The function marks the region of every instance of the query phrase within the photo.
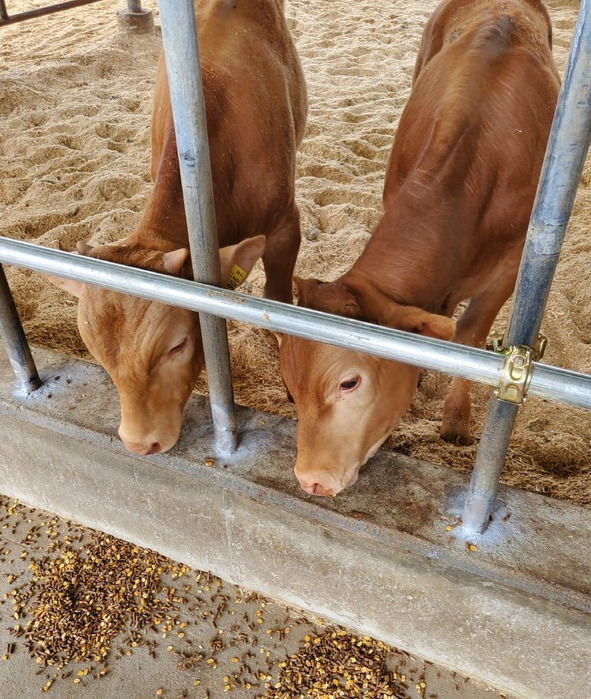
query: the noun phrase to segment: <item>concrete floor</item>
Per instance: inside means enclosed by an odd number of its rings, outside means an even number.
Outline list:
[[[38,697],[50,680],[55,679],[46,692],[59,699],[77,696],[123,699],[144,699],[150,697],[213,699],[230,696],[239,699],[280,696],[264,685],[274,686],[278,679],[279,663],[298,650],[298,645],[307,635],[314,638],[325,633],[328,627],[322,621],[208,575],[178,565],[175,580],[170,573],[162,580],[162,585],[183,587],[184,602],[173,605],[178,616],[172,630],[164,634],[158,629],[144,631],[138,646],[132,647],[127,640],[130,627],[117,635],[105,660],[100,662],[70,663],[58,672],[51,665],[43,669],[29,654],[25,637],[8,632],[17,625],[23,627],[32,616],[30,611],[15,620],[11,591],[29,584],[31,577],[30,563],[48,556],[55,558],[66,548],[68,538],[74,541],[72,547],[79,549],[87,545],[93,532],[43,511],[32,509],[8,497],[0,496],[0,650],[8,658],[0,660],[0,696],[4,699],[22,699]],[[399,651],[389,651],[387,658],[387,670],[398,672],[400,697],[442,699],[491,699],[510,696],[487,688],[467,678]],[[182,662],[201,650],[205,657],[189,669],[179,669]],[[216,653],[211,649],[215,638],[226,646]],[[41,534],[37,540],[25,537],[33,530]],[[270,675],[271,679],[258,679],[259,673]],[[222,609],[214,623],[211,618]]]

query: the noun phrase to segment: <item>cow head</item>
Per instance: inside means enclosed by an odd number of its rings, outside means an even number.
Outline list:
[[[180,432],[183,410],[204,364],[198,313],[80,283],[50,276],[50,281],[78,297],[78,325],[81,336],[90,352],[112,377],[119,395],[121,408],[120,436],[128,451],[143,455],[168,451],[176,442]],[[78,253],[178,276],[187,271],[188,250],[184,248],[165,253],[122,245],[107,245],[95,248],[83,244],[78,246]],[[265,236],[258,236],[220,250],[222,278],[232,289],[239,284],[264,252]],[[237,278],[236,267],[241,270]]]
[[[419,370],[412,366],[292,336],[284,336],[279,344],[282,377],[295,403],[298,415],[297,455],[295,473],[303,489],[310,494],[334,495],[356,482],[360,469],[388,437],[409,405],[416,388]],[[386,298],[380,307],[368,311],[342,282],[323,283],[313,280],[296,280],[300,305],[360,319],[375,321],[390,327],[444,339],[452,339],[455,327],[453,321],[446,317],[430,313],[419,308],[400,305]]]

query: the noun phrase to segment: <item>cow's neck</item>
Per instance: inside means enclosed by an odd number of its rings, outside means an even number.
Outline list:
[[[451,314],[458,300],[457,291],[458,280],[469,271],[474,253],[475,232],[486,209],[486,201],[475,201],[473,182],[478,181],[480,191],[492,190],[491,175],[479,159],[478,147],[481,125],[478,120],[439,118],[433,123],[411,110],[403,114],[390,159],[384,190],[384,213],[364,251],[342,281],[352,287],[357,296],[377,292],[405,305],[414,305],[433,312]]]
[[[341,278],[342,282],[352,290],[357,297],[371,307],[372,295],[380,294],[401,304],[417,306],[432,312],[447,314],[453,312],[455,279],[457,266],[463,262],[457,259],[458,249],[451,245],[448,233],[452,235],[461,234],[452,227],[457,224],[458,218],[453,201],[446,201],[447,212],[440,207],[436,210],[426,208],[420,197],[412,197],[401,191],[397,200],[388,202],[386,211],[374,231],[365,249],[349,271]],[[438,199],[429,197],[430,202]]]
[[[128,239],[129,243],[152,249],[167,251],[188,246],[188,237],[179,167],[176,146],[173,138],[166,140],[161,157],[160,162],[153,189],[141,219],[135,231]]]

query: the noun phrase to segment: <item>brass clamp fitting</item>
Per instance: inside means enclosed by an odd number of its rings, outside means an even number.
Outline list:
[[[540,334],[535,348],[522,345],[517,345],[507,348],[503,347],[503,340],[499,333],[492,333],[489,339],[489,344],[494,352],[505,355],[505,361],[501,371],[499,386],[494,391],[495,396],[500,400],[516,404],[522,404],[525,400],[534,370],[534,362],[539,360],[543,356],[547,343],[547,338]]]

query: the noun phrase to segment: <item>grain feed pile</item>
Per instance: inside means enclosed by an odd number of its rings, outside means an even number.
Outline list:
[[[258,594],[236,587],[207,572],[194,570],[147,549],[81,526],[0,495],[0,577],[0,686],[13,698],[14,676],[19,675],[18,695],[35,696],[42,691],[58,697],[68,697],[92,685],[95,696],[129,696],[121,684],[123,674],[131,680],[135,697],[158,696],[189,699],[218,699],[224,695],[254,699],[330,699],[365,697],[376,699],[434,699],[433,686],[454,688],[455,696],[460,686],[473,698],[471,680],[449,672],[443,685],[438,667],[410,656],[368,636],[359,637],[343,629],[324,625],[324,619],[312,620]],[[23,665],[22,658],[28,654],[30,661]]]
[[[0,234],[70,251],[79,239],[102,244],[126,236],[138,220],[151,188],[149,177],[149,129],[152,89],[160,37],[124,37],[117,32],[114,5],[102,4],[2,29],[0,64],[0,200],[3,205]],[[286,0],[286,10],[308,80],[310,111],[306,136],[299,156],[296,186],[304,237],[295,274],[331,280],[347,270],[364,246],[380,214],[383,176],[397,122],[409,93],[413,66],[425,20],[436,5],[436,0],[374,0],[315,2],[308,0]],[[503,479],[505,483],[587,505],[591,504],[591,418],[583,411],[531,399],[521,411]],[[591,166],[587,162],[543,327],[549,339],[547,363],[591,373],[590,253],[589,224]],[[87,354],[76,330],[74,301],[32,272],[10,270],[9,277],[28,335],[34,343],[86,358]],[[280,381],[275,340],[264,331],[231,324],[232,361],[238,403],[295,418]],[[441,441],[438,434],[442,401],[450,379],[429,372],[403,422],[383,448],[464,470],[471,469],[477,447],[455,447]],[[548,4],[554,29],[554,55],[562,72],[578,10],[576,2],[553,0]],[[480,386],[474,389],[474,426],[478,435],[488,390]],[[259,266],[246,287],[260,295],[263,275]],[[25,0],[13,0],[12,13],[26,6]],[[502,331],[507,310],[495,326]],[[207,390],[203,379],[197,390]]]

